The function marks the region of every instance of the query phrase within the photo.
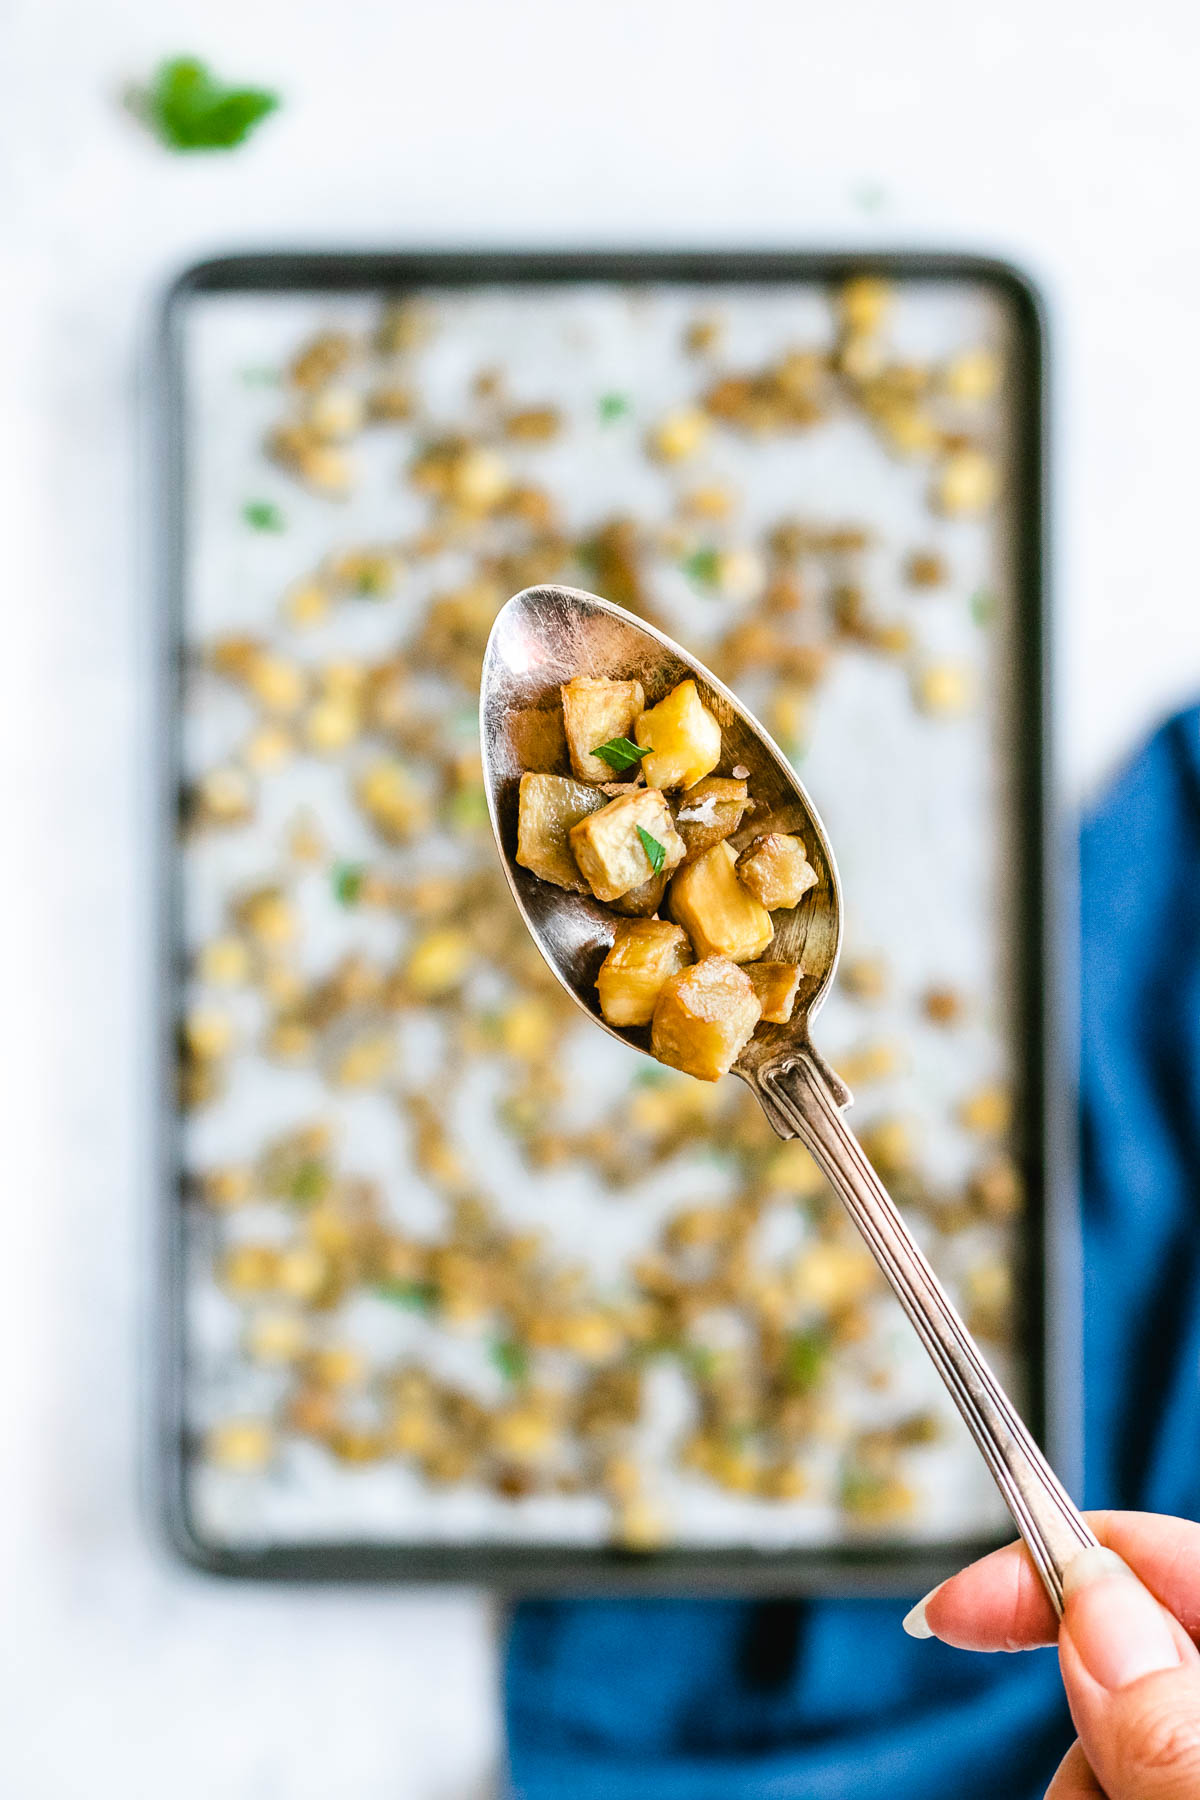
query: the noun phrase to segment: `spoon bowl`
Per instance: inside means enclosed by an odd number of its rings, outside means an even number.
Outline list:
[[[712,673],[668,637],[597,596],[558,585],[527,588],[507,602],[495,621],[485,656],[481,706],[484,777],[490,813],[509,883],[527,925],[547,963],[574,1000],[611,1035],[649,1055],[649,1030],[617,1030],[602,1018],[594,982],[614,937],[614,914],[593,899],[546,884],[516,862],[519,781],[524,772],[566,773],[565,750],[553,723],[560,717],[559,686],[577,676],[640,680],[650,707],[681,681],[690,678],[722,728],[722,759],[716,774],[746,773],[755,810],[729,841],[736,850],[764,831],[799,834],[819,879],[797,907],[773,913],[772,959],[798,965],[802,978],[791,1023],[760,1024],[736,1063],[735,1072],[752,1082],[759,1070],[808,1037],[808,1028],[834,978],[840,949],[842,922],[841,890],[833,852],[816,808],[783,753],[754,717]]]

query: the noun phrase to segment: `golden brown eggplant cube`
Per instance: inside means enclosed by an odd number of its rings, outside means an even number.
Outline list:
[[[586,893],[589,889],[576,863],[569,841],[569,831],[583,819],[603,806],[603,797],[592,787],[567,777],[537,773],[525,773],[520,780],[517,862],[540,878],[570,891]]]
[[[709,775],[681,794],[676,813],[676,828],[686,847],[685,861],[692,860],[737,830],[749,805],[746,781]]]
[[[710,956],[668,978],[660,993],[652,1021],[652,1052],[659,1061],[705,1081],[715,1081],[728,1072],[759,1022],[761,1009],[751,981],[739,966],[724,956]]]
[[[581,780],[597,784],[612,780],[614,773],[621,772],[593,753],[596,748],[618,738],[629,738],[635,723],[644,708],[644,691],[640,682],[577,677],[561,687],[564,726],[573,772]]]
[[[655,789],[689,788],[711,773],[721,759],[721,725],[702,703],[695,682],[689,679],[677,685],[656,707],[642,713],[635,726],[636,743],[650,752],[641,761],[647,784]]]
[[[652,875],[673,869],[683,860],[684,847],[675,830],[670,810],[658,790],[644,789],[616,798],[572,827],[569,842],[579,868],[595,898],[608,903],[643,885]]]
[[[605,958],[597,978],[601,1011],[607,1023],[619,1027],[649,1025],[665,981],[693,962],[692,948],[682,928],[673,922],[654,919],[630,919],[618,925],[613,947]]]
[[[745,888],[769,910],[795,907],[807,891],[818,884],[819,877],[808,862],[803,841],[796,836],[774,832],[756,837],[737,859],[737,875]]]
[[[670,878],[665,872],[651,877],[645,882],[610,903],[612,910],[625,917],[649,918],[658,913]]]
[[[801,976],[800,968],[794,964],[770,961],[747,964],[746,970],[761,1004],[763,1023],[786,1023],[791,1019],[799,989]]]
[[[724,956],[737,963],[756,961],[771,942],[774,929],[768,912],[737,878],[735,853],[724,840],[681,868],[672,881],[667,899],[671,916],[686,930],[698,957]]]

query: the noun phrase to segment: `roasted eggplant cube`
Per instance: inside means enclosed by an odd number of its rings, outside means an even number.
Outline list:
[[[664,872],[655,876],[610,903],[612,910],[626,917],[649,918],[657,914],[662,903],[670,877]]]
[[[569,832],[580,820],[604,806],[603,796],[590,786],[566,777],[539,773],[525,773],[520,780],[517,862],[540,878],[570,891],[587,893],[588,887],[578,868],[569,843]]]
[[[716,1081],[730,1069],[759,1022],[761,1007],[747,974],[728,958],[712,955],[667,979],[658,998],[652,1021],[652,1052],[659,1061],[705,1081]]]
[[[618,738],[628,738],[644,707],[644,691],[640,682],[577,677],[561,687],[563,719],[572,769],[579,779],[596,784],[611,781],[615,772],[614,767],[593,753],[596,747]]]
[[[754,839],[737,859],[737,875],[744,887],[768,910],[795,907],[807,891],[818,884],[818,876],[807,860],[803,842],[797,837],[780,833],[769,833]]]
[[[681,869],[672,880],[668,894],[668,908],[672,917],[686,930],[698,957],[723,956],[737,963],[756,961],[771,942],[774,929],[768,912],[737,879],[735,854],[727,842],[720,842]]]
[[[597,979],[601,1011],[607,1023],[619,1027],[645,1026],[651,1022],[659,995],[667,979],[693,963],[692,949],[682,928],[672,922],[653,919],[631,919],[618,925],[614,945],[602,964]]]
[[[607,904],[645,883],[651,875],[674,869],[682,860],[685,847],[675,831],[671,813],[660,792],[644,789],[613,800],[584,819],[570,831],[570,845],[579,869],[595,897]],[[655,870],[638,828],[663,849],[661,869]]]
[[[679,684],[656,706],[640,715],[635,728],[636,743],[650,752],[641,761],[648,787],[660,789],[691,788],[715,768],[721,757],[721,729],[714,715],[704,707],[694,681],[689,679]]]
[[[762,1021],[769,1023],[787,1023],[791,1018],[800,985],[801,971],[797,965],[781,962],[759,962],[746,965],[745,971],[752,983],[762,1008]]]
[[[686,847],[685,863],[692,860],[737,830],[749,805],[746,781],[709,775],[682,793],[676,812],[676,828]]]

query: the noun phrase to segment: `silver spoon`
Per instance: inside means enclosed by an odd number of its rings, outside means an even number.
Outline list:
[[[842,1115],[852,1094],[810,1043],[810,1026],[832,982],[841,946],[841,889],[832,850],[816,809],[781,751],[758,722],[710,672],[667,637],[602,598],[564,587],[540,585],[510,598],[494,622],[485,657],[480,703],[484,769],[490,814],[509,884],[541,953],[567,992],[603,1030],[649,1055],[645,1042],[604,1023],[594,979],[613,938],[615,917],[597,902],[538,880],[515,862],[519,777],[538,764],[536,746],[551,741],[536,717],[558,714],[560,684],[577,675],[641,680],[650,703],[690,676],[723,729],[723,769],[745,766],[756,805],[751,836],[766,830],[800,833],[820,880],[795,910],[776,914],[772,958],[797,964],[803,976],[793,1018],[787,1025],[759,1025],[733,1069],[752,1088],[777,1134],[800,1138],[844,1203],[921,1339],[990,1469],[1059,1615],[1063,1607],[1063,1573],[1077,1554],[1098,1541],[1059,1482],[982,1355]]]

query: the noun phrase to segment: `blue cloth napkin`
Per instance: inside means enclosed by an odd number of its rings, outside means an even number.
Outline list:
[[[528,1601],[515,1611],[508,1643],[505,1699],[512,1794],[519,1800],[925,1800],[932,1795],[988,1800],[1039,1800],[1072,1735],[1052,1654],[980,1657],[902,1635],[900,1603],[671,1600]],[[1200,1505],[1200,1241],[1195,1222],[1200,1199],[1200,713],[1184,712],[1160,730],[1091,818],[1082,837],[1082,1062],[1087,1504],[1142,1508],[1195,1517]]]

